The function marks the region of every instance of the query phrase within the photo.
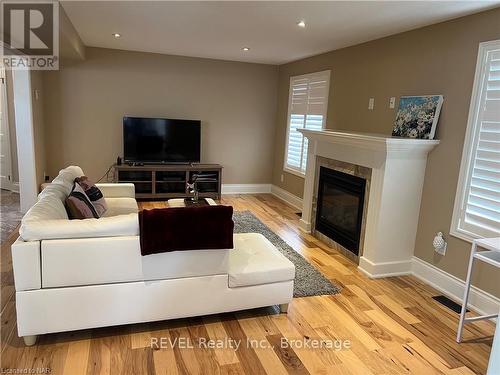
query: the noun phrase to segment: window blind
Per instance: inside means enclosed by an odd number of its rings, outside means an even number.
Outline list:
[[[285,170],[293,171],[301,174],[305,173],[307,158],[307,139],[297,130],[304,128],[312,130],[322,130],[325,124],[328,98],[330,71],[324,71],[290,78],[289,111],[288,116],[287,139],[285,161]]]
[[[469,115],[468,134],[464,150],[459,188],[461,192],[459,202],[459,207],[454,207],[458,214],[455,223],[456,227],[451,229],[469,238],[488,237],[495,237],[500,235],[500,40],[481,44],[479,54],[473,93],[471,101],[471,111]]]

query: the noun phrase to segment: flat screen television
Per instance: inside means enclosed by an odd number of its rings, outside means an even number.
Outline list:
[[[124,117],[123,122],[124,150],[124,162],[157,163],[187,163],[200,162],[201,134],[201,122],[196,120],[185,120],[156,118]]]

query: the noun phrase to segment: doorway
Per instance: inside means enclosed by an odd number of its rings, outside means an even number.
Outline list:
[[[12,76],[11,72],[6,70],[0,62],[0,203],[1,243],[7,240],[16,229],[21,219],[19,187],[17,159],[17,146],[12,85]]]
[[[16,135],[11,133],[15,132],[15,126],[11,126],[10,120],[13,115],[9,113],[8,88],[8,81],[6,71],[3,65],[0,63],[0,188],[4,190],[13,191],[17,191],[18,186],[14,173],[17,168],[17,159],[14,154],[16,150]]]

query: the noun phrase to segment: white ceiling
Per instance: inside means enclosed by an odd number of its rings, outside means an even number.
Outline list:
[[[61,1],[62,5],[85,44],[89,46],[250,62],[280,64],[328,51],[360,43],[499,6],[500,0],[477,1],[367,1],[323,2],[301,1],[206,2],[182,1],[175,2],[157,1]],[[306,28],[300,28],[295,24],[302,19],[306,22]],[[117,40],[111,35],[116,32],[123,36]],[[244,46],[251,48],[248,52],[241,51]]]

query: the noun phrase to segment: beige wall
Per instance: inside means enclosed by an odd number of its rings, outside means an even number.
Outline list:
[[[442,142],[429,156],[426,173],[415,252],[416,256],[462,279],[465,275],[470,245],[466,242],[447,235],[449,243],[446,256],[442,257],[433,253],[432,240],[436,232],[449,233],[473,81],[478,47],[479,42],[500,39],[500,8],[490,11],[434,25],[363,44],[339,50],[280,66],[279,75],[277,120],[273,183],[298,196],[303,195],[303,178],[283,172],[283,164],[289,80],[289,76],[330,69],[332,74],[326,128],[391,134],[395,110],[388,108],[388,101],[391,96],[432,94],[443,94],[445,98],[436,136]],[[474,284],[500,297],[499,271],[487,265],[479,265],[474,273]],[[375,110],[367,111],[369,97],[375,97]],[[279,179],[283,173],[284,183]]]
[[[277,67],[268,65],[242,63],[93,48],[86,48],[86,60],[66,66],[59,72],[44,72],[44,89],[48,94],[45,99],[46,147],[48,172],[53,177],[61,167],[71,164],[79,164],[92,179],[99,179],[122,152],[122,117],[126,115],[194,119],[202,120],[202,161],[220,163],[224,166],[223,183],[270,183],[272,176],[272,165],[274,145],[277,86]]]

